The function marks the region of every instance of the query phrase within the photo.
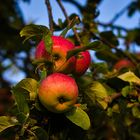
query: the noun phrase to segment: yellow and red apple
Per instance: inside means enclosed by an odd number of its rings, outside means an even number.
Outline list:
[[[67,75],[60,73],[54,73],[50,75],[43,80],[42,81],[39,86],[38,93],[39,99],[42,105],[47,109],[52,112],[57,113],[61,113],[65,112],[69,110],[73,107],[77,100],[78,94],[78,87],[74,79],[71,77]]]
[[[76,62],[74,70],[74,74],[78,76],[80,76],[84,74],[87,70],[89,67],[91,62],[91,58],[90,54],[88,50],[81,52],[77,54],[76,58]],[[77,48],[81,47],[79,46],[75,47]]]
[[[73,49],[74,49],[74,44],[68,40],[62,37],[58,36],[52,36],[52,43],[53,41],[52,50],[52,54],[50,55],[47,51],[47,45],[45,49],[45,44],[43,40],[38,44],[36,49],[35,52],[35,59],[37,59],[44,58],[48,60],[52,60],[54,63],[54,72],[60,72],[67,73],[71,73],[75,65],[76,60],[75,56],[73,56],[67,60],[66,58],[67,54],[67,52]]]

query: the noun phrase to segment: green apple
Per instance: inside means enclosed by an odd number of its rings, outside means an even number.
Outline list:
[[[91,57],[89,51],[82,51],[84,52],[80,52],[76,57],[76,62],[74,72],[75,75],[80,76],[84,74],[87,70],[88,69],[91,62]],[[75,47],[77,48],[81,47],[79,46]]]
[[[77,100],[78,94],[78,87],[74,79],[71,77],[67,75],[60,73],[53,73],[47,77],[41,82],[39,87],[38,92],[39,99],[42,105],[47,109],[52,112],[57,113],[61,113],[65,112],[69,110],[73,107]]]
[[[74,44],[68,40],[62,37],[58,36],[52,36],[52,43],[53,41],[52,50],[52,54],[50,55],[45,48],[45,45],[43,40],[38,44],[36,49],[35,52],[35,59],[37,59],[44,58],[48,60],[52,60],[54,63],[53,73],[54,72],[60,72],[67,73],[71,73],[75,65],[76,60],[75,56],[73,56],[67,60],[66,58],[67,54],[67,52],[73,49],[74,49]]]

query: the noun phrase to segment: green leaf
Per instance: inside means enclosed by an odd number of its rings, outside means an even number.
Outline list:
[[[132,90],[133,89],[129,86],[124,86],[126,87],[122,88],[121,94],[125,97],[127,97],[128,94],[129,96],[129,94]]]
[[[140,119],[140,111],[137,106],[135,106],[132,108],[132,112],[133,116]]]
[[[112,45],[114,45],[111,47],[115,47],[119,45],[118,39],[117,38],[113,32],[111,31],[105,31],[100,33],[100,37],[104,40],[105,40],[111,44]]]
[[[28,92],[29,92],[30,98],[30,100],[35,100],[35,99],[37,96],[37,92],[38,82],[34,79],[30,78],[26,78],[22,80],[14,87],[19,89],[23,89]]]
[[[12,128],[10,127],[18,126],[19,125],[17,120],[13,117],[5,116],[0,116],[0,133],[7,129]]]
[[[43,37],[44,43],[45,43],[45,47],[47,51],[47,52],[51,54],[52,46],[53,43],[52,40],[50,32],[49,34],[46,35],[46,33]]]
[[[86,46],[78,48],[76,48],[72,50],[68,51],[67,56],[67,60],[71,57],[78,54],[80,52],[88,50],[93,50],[98,47],[101,43],[100,41],[95,41],[91,43]],[[95,47],[95,48],[94,49],[94,47]]]
[[[130,72],[127,72],[118,76],[118,78],[119,78],[124,81],[131,83],[136,83],[134,84],[140,85],[140,80],[133,72],[129,71]]]
[[[94,95],[95,93],[96,98],[103,99],[107,97],[108,97],[108,96],[107,92],[105,88],[100,82],[96,81],[94,81],[90,88],[90,89],[93,93]]]
[[[27,97],[27,96],[23,91],[23,89],[19,88],[17,88],[13,87],[12,90],[13,96],[14,94],[15,100],[20,114],[20,112],[21,112],[27,116],[28,118],[29,114],[29,107],[26,99]]]
[[[75,26],[75,24],[79,24],[80,22],[80,18],[75,14],[73,14],[72,18],[67,26],[60,35],[61,36],[65,37],[65,36],[69,30]]]
[[[38,140],[47,140],[48,139],[48,135],[46,131],[42,128],[37,126],[35,126],[31,128],[31,130],[36,136]]]
[[[37,38],[42,39],[44,35],[48,34],[49,33],[50,33],[49,29],[45,26],[41,25],[29,24],[31,25],[27,25],[20,31],[20,35],[21,37],[25,36],[24,42],[31,38],[35,37],[39,37]]]
[[[108,67],[107,63],[103,62],[99,62],[101,63],[93,63],[91,66],[91,70],[94,72],[95,71],[99,73],[107,73],[108,71]]]
[[[86,92],[87,95],[94,104],[96,103],[96,101],[101,105],[103,109],[106,109],[108,105],[108,104],[104,99],[108,97],[108,94],[106,89],[100,82],[96,81],[94,81],[90,87],[89,91]]]
[[[74,108],[69,111],[70,112],[65,113],[65,116],[72,122],[78,126],[85,130],[88,130],[90,127],[90,121],[89,117],[86,112],[82,110],[82,109],[78,107],[74,107]]]

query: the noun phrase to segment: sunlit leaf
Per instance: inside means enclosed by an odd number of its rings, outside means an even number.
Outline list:
[[[105,87],[99,82],[98,81],[94,81],[90,86],[89,92],[88,90],[86,93],[87,95],[91,101],[95,104],[97,102],[101,105],[103,109],[106,109],[108,105],[108,104],[104,99],[108,97],[107,91]]]
[[[29,91],[30,99],[33,100],[35,99],[37,95],[37,91],[38,83],[35,79],[30,78],[26,78],[22,80],[16,85],[16,88],[20,89],[18,88],[26,90],[28,93]]]
[[[129,86],[125,86],[124,89],[123,87],[121,92],[124,97],[126,97],[128,94],[129,96],[129,94],[132,90],[133,89]]]
[[[82,108],[76,107],[74,108],[68,112],[66,113],[65,114],[66,117],[72,122],[78,126],[85,130],[88,130],[90,127],[90,120],[86,112],[81,109]]]
[[[52,41],[51,34],[46,34],[48,35],[44,35],[43,38],[47,52],[50,53],[51,53],[52,47],[53,42]]]
[[[24,42],[27,40],[32,38],[35,37],[42,39],[43,37],[44,36],[48,34],[49,33],[50,33],[49,29],[45,26],[41,25],[29,24],[31,25],[26,25],[20,32],[20,36],[23,37],[25,37]]]
[[[140,81],[139,77],[136,76],[133,72],[129,71],[130,72],[127,72],[118,76],[118,78],[119,78],[124,81],[131,83],[134,83],[140,85]]]
[[[5,130],[11,128],[15,126],[18,126],[19,125],[17,120],[15,120],[17,119],[12,117],[6,116],[0,116],[0,133]]]

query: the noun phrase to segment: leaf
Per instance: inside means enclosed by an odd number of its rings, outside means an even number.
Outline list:
[[[31,128],[31,130],[36,136],[38,140],[47,140],[48,139],[48,135],[46,131],[42,128],[37,126],[35,126]]]
[[[73,14],[72,18],[67,26],[60,35],[61,36],[65,37],[65,36],[69,30],[75,26],[75,24],[79,24],[80,22],[80,18],[77,16],[79,15]]]
[[[22,89],[13,87],[12,90],[13,96],[14,94],[15,100],[20,114],[20,112],[21,112],[26,115],[27,118],[29,115],[29,107],[26,99],[27,97],[27,96],[25,93],[24,94]]]
[[[85,93],[87,94],[87,95],[94,104],[97,103],[94,101],[96,101],[101,105],[103,109],[106,109],[108,105],[108,104],[104,99],[108,97],[107,91],[105,87],[99,82],[98,81],[94,81],[90,87],[89,91]]]
[[[88,50],[94,50],[94,46],[96,48],[102,43],[99,41],[95,41],[91,43],[86,46],[78,48],[76,48],[72,50],[68,51],[67,55],[66,59],[67,57],[67,60],[71,57],[78,54],[80,52]]]
[[[112,46],[113,44],[113,47],[115,47],[119,45],[118,39],[117,38],[113,32],[111,31],[104,31],[100,33],[100,37],[104,40],[108,41]]]
[[[30,96],[30,100],[35,100],[35,99],[37,96],[37,92],[38,82],[34,79],[30,78],[26,78],[22,80],[16,85],[17,86],[14,88],[18,88],[26,90],[28,93],[29,91]]]
[[[65,113],[65,116],[72,122],[78,126],[85,130],[88,130],[90,127],[90,121],[89,117],[86,112],[82,110],[82,109],[78,107],[74,107],[74,108],[69,111],[70,112]]]
[[[0,133],[5,130],[15,126],[18,126],[19,125],[18,122],[15,118],[7,116],[0,116]]]
[[[106,108],[107,110],[108,104],[106,101],[97,99],[97,101],[105,111]]]
[[[124,86],[126,87],[122,88],[121,94],[125,97],[127,97],[127,96],[132,90],[133,89],[129,86]]]
[[[119,78],[124,81],[131,83],[136,83],[134,84],[140,85],[140,80],[133,72],[129,71],[130,72],[127,72],[118,76],[118,78]]]
[[[96,81],[94,81],[90,88],[90,89],[93,93],[93,95],[94,93],[96,97],[100,99],[104,99],[104,98],[108,97],[108,96],[107,92],[105,88],[100,82]]]
[[[140,119],[140,109],[139,111],[138,107],[135,106],[132,108],[132,112],[133,116]]]
[[[103,62],[99,62],[101,63],[95,63],[91,64],[91,70],[94,72],[95,71],[99,73],[107,73],[108,71],[108,67],[107,63]]]
[[[45,43],[45,47],[47,51],[47,52],[51,54],[52,46],[53,43],[52,40],[50,32],[49,34],[46,35],[46,33],[43,37],[44,43]]]
[[[25,36],[24,42],[31,38],[36,37],[40,38],[41,40],[43,36],[48,34],[49,33],[50,33],[49,29],[45,26],[41,25],[29,24],[31,25],[27,25],[20,31],[20,35],[21,37]]]

